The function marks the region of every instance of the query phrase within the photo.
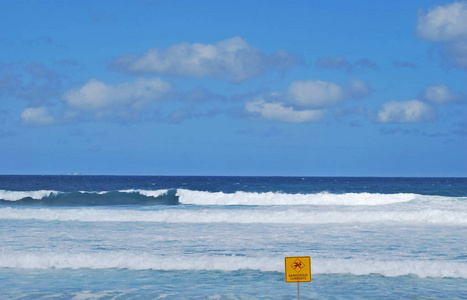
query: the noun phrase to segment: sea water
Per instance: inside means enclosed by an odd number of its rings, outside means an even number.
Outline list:
[[[0,299],[297,299],[297,283],[285,283],[284,258],[292,256],[311,256],[312,281],[300,283],[300,299],[467,299],[467,178],[380,178],[246,177],[76,176],[0,176]]]

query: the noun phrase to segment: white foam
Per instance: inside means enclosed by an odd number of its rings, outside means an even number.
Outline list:
[[[7,254],[0,252],[0,268],[38,269],[80,269],[84,268],[91,269],[106,269],[155,270],[179,271],[184,270],[228,271],[247,270],[256,270],[264,272],[284,272],[283,257],[275,256],[248,257],[244,256],[227,255],[223,256],[195,255],[174,256],[168,255],[154,255],[143,253],[119,252],[71,253],[24,253],[19,252]],[[467,263],[450,261],[416,260],[390,261],[382,260],[342,259],[312,258],[312,274],[345,274],[362,275],[377,274],[390,277],[409,275],[415,275],[422,278],[429,277],[442,277],[467,278]]]
[[[149,197],[153,197],[156,198],[163,195],[167,194],[169,190],[168,189],[154,190],[147,190],[133,189],[130,189],[126,190],[121,190],[118,192],[127,193],[138,193],[145,196]]]
[[[196,191],[181,189],[177,189],[177,194],[180,203],[195,205],[289,205],[347,205],[351,206],[360,205],[384,205],[415,200],[420,195],[407,193],[390,194],[368,193],[356,193],[332,194],[325,192],[314,194],[292,194],[268,192],[264,193],[252,193],[239,191],[234,193]]]
[[[0,190],[0,198],[1,200],[12,201],[17,201],[26,198],[30,198],[38,200],[39,199],[60,193],[61,192],[51,190],[47,190],[27,191],[16,191]]]
[[[442,277],[467,278],[467,263],[450,261],[416,260],[401,260],[397,261],[375,260],[351,259],[329,259],[321,260],[315,259],[313,269],[315,274],[341,274],[364,275],[376,274],[388,277],[392,277],[410,275],[415,275],[422,278],[431,277]]]
[[[425,209],[409,211],[377,211],[373,210],[343,211],[319,211],[300,209],[278,209],[263,211],[247,209],[224,210],[218,209],[183,210],[163,210],[151,211],[102,209],[96,208],[64,209],[54,209],[42,208],[38,209],[5,207],[0,209],[0,219],[32,220],[55,221],[109,222],[147,222],[170,223],[229,223],[248,224],[252,223],[267,224],[332,224],[385,222],[447,224],[463,226],[467,224],[467,211],[460,211],[429,209]]]
[[[80,191],[80,193],[85,194],[94,194],[103,195],[109,193],[106,191]]]

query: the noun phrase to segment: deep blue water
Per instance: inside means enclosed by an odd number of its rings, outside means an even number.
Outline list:
[[[38,190],[57,190],[66,192],[79,191],[108,191],[126,189],[162,189],[181,188],[204,191],[232,193],[237,191],[256,192],[276,192],[283,191],[287,193],[315,193],[326,191],[333,193],[416,193],[425,195],[456,196],[467,196],[467,178],[416,178],[396,177],[392,178],[370,177],[235,177],[213,176],[55,176],[45,175],[41,176],[33,175],[0,175],[0,187],[5,190],[25,191]]]

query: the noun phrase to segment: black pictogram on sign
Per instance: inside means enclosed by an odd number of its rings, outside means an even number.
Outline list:
[[[305,265],[304,265],[302,261],[301,262],[298,258],[292,263],[291,267],[298,273],[302,270]]]

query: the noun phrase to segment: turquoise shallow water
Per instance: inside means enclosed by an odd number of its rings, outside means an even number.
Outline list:
[[[297,299],[297,285],[293,283],[285,283],[283,274],[279,272],[258,272],[250,270],[244,270],[227,272],[219,271],[158,271],[144,270],[138,271],[109,269],[103,270],[0,270],[1,285],[0,290],[3,298],[22,299],[182,299]],[[404,276],[389,278],[378,275],[357,276],[349,275],[315,275],[311,283],[300,283],[301,299],[463,299],[467,298],[466,280],[450,278],[441,279],[427,278],[421,279],[415,276]]]
[[[300,284],[301,299],[467,299],[467,180],[456,178],[344,178],[184,177],[30,176],[0,176],[0,299],[297,299],[297,284],[284,282],[284,256],[311,256],[313,281]]]

